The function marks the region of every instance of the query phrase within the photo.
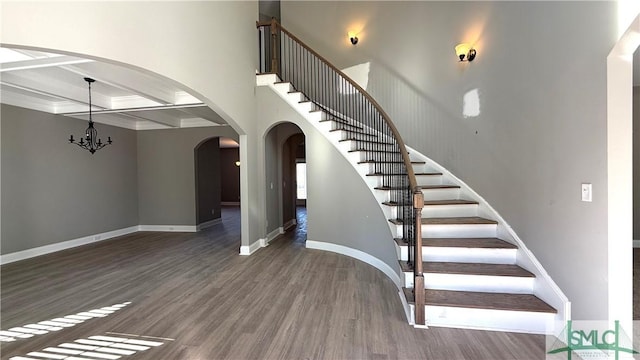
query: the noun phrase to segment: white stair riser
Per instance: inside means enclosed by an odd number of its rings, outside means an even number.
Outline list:
[[[426,225],[422,224],[422,234],[423,238],[473,238],[496,237],[497,229],[497,225],[493,224],[480,224],[448,225]],[[402,237],[402,225],[395,225],[396,229],[395,233],[397,237]]]
[[[496,249],[474,248],[452,247],[429,247],[423,246],[422,256],[423,261],[442,262],[486,263],[487,264],[515,264],[516,260],[517,249]],[[400,246],[396,243],[399,255],[399,260],[407,260],[408,252],[408,248],[406,245]]]
[[[416,175],[416,179],[419,186],[438,185],[442,185],[443,183],[443,176],[441,175]]]
[[[316,107],[314,103],[310,102],[299,102],[297,105],[297,106],[300,110],[305,112],[309,112],[316,109]],[[301,101],[303,101],[302,99]]]
[[[383,203],[384,202],[389,201],[390,191],[382,190],[375,190],[374,188],[373,193],[379,203]],[[396,232],[391,232],[394,233]]]
[[[444,200],[457,199],[459,198],[460,190],[459,188],[440,188],[438,189],[422,189],[423,194],[425,200]]]
[[[293,91],[293,88],[291,84],[289,83],[275,83],[277,84],[273,84],[274,88],[279,92],[286,95],[289,91]]]
[[[289,102],[293,103],[294,106],[298,106],[300,101],[303,101],[307,99],[305,99],[303,94],[299,92],[294,92],[290,93],[286,93],[286,97]]]
[[[547,313],[483,309],[437,306],[427,305],[425,307],[426,325],[437,327],[450,327],[513,332],[544,334],[550,333],[554,327],[555,314]],[[410,315],[415,319],[415,306],[410,303]],[[521,355],[525,358],[526,354]]]
[[[425,289],[464,291],[507,293],[520,293],[524,294],[533,292],[534,277],[527,277],[497,276],[479,275],[472,275],[450,274],[434,273],[424,272]],[[404,287],[413,289],[414,277],[412,272],[404,272]]]
[[[358,150],[358,142],[351,140],[349,141],[344,141],[341,143],[345,143],[349,145],[348,149],[351,150]],[[395,146],[391,145],[377,144],[376,147],[378,147],[382,150],[393,150]],[[333,133],[337,133],[346,135],[346,132],[338,131],[337,131]],[[344,137],[340,138],[343,139]]]
[[[433,175],[429,176],[425,175],[422,175],[423,180],[422,181],[422,185],[427,185],[426,183],[428,183],[428,185],[439,185],[441,184],[441,176],[439,175]],[[383,176],[381,175],[377,175],[375,176],[366,176],[369,178],[373,181],[372,184],[376,184],[373,186],[381,186],[383,182]],[[397,176],[393,178],[401,179],[401,176]]]
[[[427,205],[423,207],[422,214],[423,219],[424,218],[451,217],[469,217],[478,215],[478,204],[461,204],[459,205]]]
[[[464,205],[451,205],[425,206],[422,211],[422,218],[454,217],[469,217],[478,215],[478,204],[466,204]],[[397,207],[385,205],[385,214],[388,214],[387,218],[397,218]],[[378,186],[380,181],[376,182],[372,181],[368,181],[369,184],[374,184],[374,186]]]

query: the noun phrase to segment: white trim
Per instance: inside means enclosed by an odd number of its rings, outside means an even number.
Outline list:
[[[633,248],[640,248],[640,240],[633,240]]]
[[[220,218],[216,218],[218,219],[215,219],[196,225],[196,231],[199,231],[209,227],[211,227],[218,224],[222,222],[222,219]]]
[[[139,231],[139,225],[101,233],[70,240],[47,245],[7,254],[0,255],[0,264],[4,265],[9,263],[26,259],[51,253],[76,247],[132,233]]]
[[[197,232],[197,225],[139,225],[139,231],[147,231],[168,232]]]
[[[323,250],[340,254],[354,258],[364,262],[376,268],[381,271],[391,279],[399,290],[402,291],[402,282],[399,274],[395,271],[387,264],[381,260],[369,254],[359,250],[336,244],[310,240],[306,240],[306,248],[311,249]]]
[[[284,231],[282,227],[278,227],[267,235],[265,241],[265,245],[263,246],[266,246],[273,240],[279,236],[279,235],[284,234]]]
[[[293,227],[297,225],[297,220],[295,218],[286,222],[283,226],[283,230],[286,231]]]
[[[260,248],[262,247],[261,243],[262,243],[264,239],[259,239],[256,241],[248,246],[241,246],[240,248],[239,255],[247,256],[252,254]]]

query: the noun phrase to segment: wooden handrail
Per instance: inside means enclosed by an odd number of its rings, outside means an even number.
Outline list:
[[[425,305],[424,292],[424,285],[422,259],[422,248],[421,213],[424,206],[424,197],[421,188],[417,183],[417,181],[406,146],[399,132],[388,115],[371,95],[343,72],[293,34],[287,30],[273,18],[270,22],[256,22],[256,27],[270,27],[273,39],[271,52],[272,56],[271,63],[271,72],[278,74],[277,65],[275,38],[275,29],[277,28],[303,48],[318,59],[345,80],[359,92],[375,109],[381,116],[390,130],[398,145],[406,169],[410,187],[413,197],[412,201],[415,217],[415,237],[414,241],[415,247],[414,258],[414,292],[415,314],[415,323],[421,325],[425,325],[424,303]],[[420,291],[415,291],[417,287]]]
[[[364,89],[325,58],[319,54],[303,42],[297,37],[284,28],[275,19],[269,22],[257,22],[257,27],[266,26],[271,26],[275,22],[276,26],[312,54],[318,58],[326,65],[336,72],[359,91],[376,109],[380,113],[387,124],[399,145],[402,153],[403,160],[407,169],[409,181],[412,191],[421,191],[420,187],[417,184],[417,179],[413,170],[406,146],[394,124],[390,120],[390,118],[378,103]]]

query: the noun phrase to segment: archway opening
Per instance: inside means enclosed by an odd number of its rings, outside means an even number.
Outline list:
[[[282,123],[275,126],[266,133],[265,140],[266,218],[267,234],[277,230],[282,233],[297,225],[297,230],[306,232],[306,156],[305,135],[299,127],[292,123]],[[306,239],[306,235],[300,238]]]

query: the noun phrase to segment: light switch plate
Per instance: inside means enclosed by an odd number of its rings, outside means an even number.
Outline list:
[[[592,184],[588,183],[582,183],[581,187],[582,201],[585,202],[592,202]]]

